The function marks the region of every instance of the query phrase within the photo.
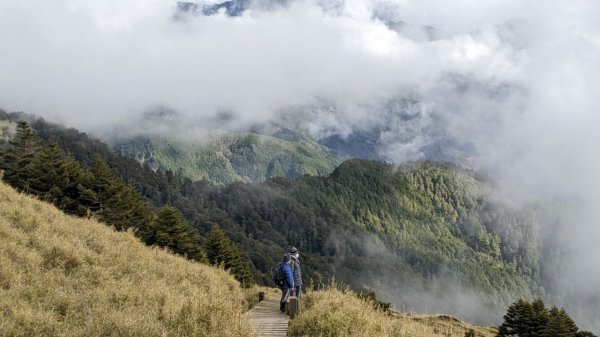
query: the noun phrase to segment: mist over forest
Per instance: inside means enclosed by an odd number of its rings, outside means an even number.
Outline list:
[[[282,129],[293,131],[283,140],[305,144],[327,159],[327,170],[352,157],[380,160],[401,168],[404,163],[427,160],[448,162],[483,175],[491,182],[490,199],[515,210],[533,207],[545,250],[560,252],[560,259],[546,265],[548,295],[556,305],[567,307],[584,327],[600,331],[600,263],[600,248],[596,241],[600,234],[600,155],[598,76],[600,69],[600,4],[592,1],[496,1],[330,0],[271,0],[179,3],[171,0],[35,1],[0,1],[0,41],[4,47],[0,61],[0,108],[7,111],[23,111],[81,130],[109,142],[140,137],[163,137],[183,143],[206,144],[216,137],[252,133],[281,138]],[[469,312],[477,296],[458,286],[446,302]],[[386,248],[375,239],[333,237],[329,240],[358,240],[368,255],[387,256]],[[439,297],[416,290],[427,307],[460,310],[437,302]],[[383,294],[390,301],[418,288],[399,286]],[[369,280],[369,286],[384,289],[391,273]]]

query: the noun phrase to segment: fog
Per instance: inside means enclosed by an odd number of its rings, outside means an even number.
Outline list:
[[[567,300],[592,315],[578,312],[573,316],[585,320],[585,326],[600,330],[598,315],[600,311],[600,246],[595,242],[600,235],[600,135],[599,131],[600,85],[600,2],[577,0],[538,1],[404,0],[389,1],[347,0],[257,2],[239,16],[230,18],[223,11],[211,16],[178,12],[176,2],[164,0],[88,0],[22,1],[0,0],[0,107],[9,111],[22,110],[92,132],[133,124],[142,114],[159,106],[175,110],[198,134],[226,122],[226,128],[240,130],[278,119],[291,111],[302,111],[307,130],[317,139],[332,135],[347,136],[356,131],[379,130],[379,157],[391,162],[428,158],[427,148],[441,147],[447,156],[493,177],[503,189],[499,196],[515,203],[541,200],[569,204],[570,213],[561,216],[569,262],[557,277]],[[409,107],[393,108],[404,99],[417,102]]]

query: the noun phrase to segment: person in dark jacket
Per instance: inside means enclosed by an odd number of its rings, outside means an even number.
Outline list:
[[[282,292],[282,296],[280,302],[280,312],[285,313],[286,304],[291,292],[294,291],[294,285],[295,287],[293,273],[291,267],[292,260],[288,253],[283,258],[284,266],[283,264],[282,270],[284,277],[284,283],[281,288]]]
[[[291,260],[290,266],[293,274],[294,283],[294,287],[292,295],[296,295],[299,299],[301,296],[301,286],[303,286],[301,269],[299,259],[299,252],[296,247],[292,247],[288,254]]]

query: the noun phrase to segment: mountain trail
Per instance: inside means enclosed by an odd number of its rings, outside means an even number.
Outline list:
[[[253,323],[257,334],[260,337],[283,337],[287,336],[287,332],[289,319],[289,316],[280,313],[279,308],[279,300],[264,300],[251,309],[248,314],[250,319]]]

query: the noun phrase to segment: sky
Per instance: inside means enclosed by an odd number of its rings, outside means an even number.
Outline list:
[[[24,110],[89,132],[129,123],[151,109],[164,106],[179,112],[195,125],[203,125],[226,112],[234,129],[242,129],[277,119],[281,113],[297,107],[307,107],[306,120],[309,131],[317,138],[334,134],[344,137],[353,132],[383,128],[381,156],[392,163],[423,158],[423,149],[432,144],[451,144],[471,167],[484,171],[508,188],[504,197],[518,203],[533,200],[559,201],[568,204],[572,211],[561,220],[571,259],[562,278],[564,287],[581,299],[600,294],[600,249],[595,240],[600,236],[600,134],[597,130],[600,123],[600,2],[591,0],[522,1],[428,0],[294,0],[278,3],[257,2],[239,17],[229,17],[223,13],[211,16],[177,14],[176,2],[168,0],[34,0],[26,1],[0,0],[0,107],[8,111]],[[410,109],[393,107],[404,100],[416,102]],[[600,302],[585,307],[600,311]]]

